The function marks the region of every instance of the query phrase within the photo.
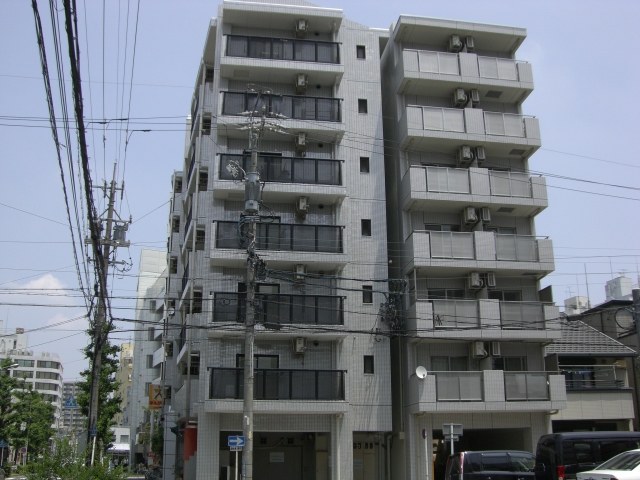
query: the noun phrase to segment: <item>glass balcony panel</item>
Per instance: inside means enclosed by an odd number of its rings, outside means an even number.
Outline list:
[[[340,306],[341,298],[329,297],[317,297],[317,324],[327,325],[336,324],[335,320],[342,310]]]
[[[318,382],[318,400],[332,400],[344,398],[342,376],[342,372],[319,371],[317,372]]]
[[[450,53],[438,53],[439,65],[439,73],[444,74],[457,75],[461,74],[459,72],[458,55]]]
[[[528,198],[531,197],[531,185],[529,175],[524,173],[509,172],[510,176],[510,180],[511,196],[518,197],[524,197]]]
[[[242,57],[246,57],[248,53],[248,37],[232,36],[227,36],[227,55],[230,56]]]
[[[324,185],[340,185],[340,173],[341,167],[340,162],[334,161],[325,161],[319,160],[316,162],[317,168],[317,174],[316,183]]]
[[[444,128],[444,122],[441,108],[425,107],[423,109],[422,107],[424,130],[437,130],[442,131]]]
[[[249,57],[254,58],[262,58],[267,59],[271,58],[271,39],[267,38],[258,38],[254,37],[249,39]]]
[[[458,375],[456,373],[442,372],[438,372],[436,375],[436,383],[437,401],[460,401],[460,384]]]
[[[478,57],[479,73],[481,78],[490,78],[497,79],[499,78],[498,69],[497,63],[495,58],[483,57]]]
[[[440,73],[438,58],[438,52],[424,51],[418,51],[419,68],[421,72],[432,73]]]
[[[505,397],[507,401],[524,401],[547,400],[549,399],[547,380],[547,374],[544,372],[523,372],[519,373],[509,372],[504,372],[505,392]]]
[[[297,251],[316,251],[315,226],[299,225],[293,225],[293,246],[292,250]]]
[[[243,113],[246,109],[246,93],[240,93],[226,92],[224,95],[223,105],[223,109],[222,113],[226,115],[237,115]]]
[[[289,40],[283,39],[273,39],[272,44],[272,58],[282,60],[293,60],[293,42]]]
[[[280,384],[281,386],[280,378],[284,372],[280,372],[276,370],[265,370],[261,372],[259,371],[256,372],[256,389],[258,384],[257,373],[261,373],[264,378],[264,389],[262,398],[267,399],[276,399],[283,398],[282,393],[285,393],[280,391]]]
[[[231,293],[217,292],[214,296],[213,317],[212,321],[217,322],[240,322],[244,320],[245,296],[237,293]]]
[[[316,371],[306,371],[298,370],[296,371],[292,371],[292,392],[291,399],[310,400],[316,399]]]
[[[547,374],[543,372],[541,373],[527,373],[527,396],[529,400],[548,400],[549,398],[548,393]]]
[[[502,328],[515,329],[545,329],[543,310],[542,304],[534,302],[516,302],[500,301],[500,311]]]
[[[238,235],[238,226],[236,222],[216,222],[216,248],[231,248],[235,249],[240,248],[240,243]]]
[[[466,372],[459,375],[460,383],[460,400],[465,401],[482,401],[483,397],[482,392],[482,372]]]
[[[501,171],[489,171],[491,191],[492,195],[501,196],[507,196],[531,198],[530,180],[528,175],[524,173]]]
[[[238,373],[242,374],[242,370],[238,369],[218,369],[212,371],[211,379],[210,398],[239,398],[237,389],[238,383]]]
[[[294,159],[294,183],[311,184],[316,184],[316,163],[308,162],[303,159]]]
[[[473,233],[469,232],[430,232],[431,254],[432,258],[439,258],[474,259]]]
[[[524,124],[521,116],[517,115],[504,114],[505,135],[512,137],[525,137]]]
[[[427,181],[427,191],[439,192],[460,193],[466,194],[470,193],[469,175],[468,170],[460,169],[455,169],[443,167],[426,167]]]
[[[342,229],[337,229],[331,226],[317,226],[317,239],[318,237],[317,248],[317,252],[326,252],[330,253],[340,251],[342,242],[341,241]]]
[[[316,60],[316,43],[312,41],[304,41],[296,40],[294,46],[294,60],[300,61],[315,62]]]
[[[336,99],[328,98],[317,98],[317,121],[325,121],[340,122],[340,103]]]
[[[498,78],[502,80],[509,80],[518,81],[518,75],[515,61],[510,59],[506,59],[496,58],[497,70],[498,74]]]
[[[316,103],[314,98],[307,98],[293,97],[293,118],[304,120],[316,120]]]
[[[264,374],[264,370],[254,370],[254,399],[264,399],[265,397]]]
[[[316,313],[317,311],[315,301],[315,297],[307,296],[292,296],[293,308],[293,323],[300,324],[316,324]]]
[[[443,109],[444,129],[446,131],[455,132],[459,132],[463,133],[465,131],[464,122],[464,114],[462,110],[452,109]]]
[[[338,52],[338,45],[330,43],[325,43],[317,42],[317,62],[328,63],[339,63]]]
[[[484,112],[485,126],[485,130],[487,134],[492,135],[496,135],[505,136],[505,130],[504,119],[503,114],[498,113]]]
[[[474,328],[478,326],[478,305],[476,300],[432,300],[435,328],[449,328],[453,327],[464,328]]]

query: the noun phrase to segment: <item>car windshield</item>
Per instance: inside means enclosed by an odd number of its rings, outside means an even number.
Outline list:
[[[596,468],[596,470],[624,470],[629,471],[635,469],[640,463],[640,451],[634,451],[632,452],[626,452],[618,455],[605,462]]]

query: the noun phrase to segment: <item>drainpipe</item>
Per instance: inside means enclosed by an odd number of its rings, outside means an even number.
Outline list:
[[[387,449],[386,454],[387,457],[386,472],[387,473],[386,478],[387,480],[391,480],[391,446],[393,435],[394,434],[390,433],[386,435],[386,445]]]

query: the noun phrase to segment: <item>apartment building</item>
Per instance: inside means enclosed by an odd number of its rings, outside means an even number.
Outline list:
[[[539,119],[523,113],[523,102],[533,90],[532,66],[515,55],[526,36],[526,29],[402,15],[393,26],[381,60],[389,242],[390,276],[407,280],[405,337],[393,343],[394,437],[392,447],[392,478],[441,478],[449,445],[443,438],[449,424],[461,424],[464,432],[455,445],[456,450],[506,448],[533,451],[540,435],[551,431],[550,414],[567,406],[564,376],[545,372],[544,345],[562,336],[557,309],[548,290],[541,290],[539,280],[555,269],[551,240],[538,235],[533,218],[548,205],[545,178],[529,174],[529,163],[541,145]]]
[[[77,402],[78,397],[80,394],[80,388],[76,382],[63,382],[62,399],[62,409],[61,432],[66,435],[74,434],[81,440],[87,440],[81,433],[86,431],[87,426],[86,424],[87,420],[86,416],[82,415],[81,410]]]
[[[187,478],[230,478],[243,461],[229,451],[228,436],[242,433],[244,333],[247,275],[246,231],[238,225],[245,207],[243,172],[248,170],[247,110],[259,110],[278,123],[277,131],[266,130],[260,135],[258,170],[263,183],[256,248],[267,269],[257,283],[255,364],[254,478],[380,478],[384,473],[385,441],[391,429],[390,355],[388,327],[378,314],[388,288],[388,277],[379,48],[386,31],[370,29],[344,18],[341,10],[317,7],[301,0],[262,2],[223,2],[210,24],[193,96],[183,166],[173,177],[166,297],[168,329],[167,340],[173,344],[173,360],[167,360],[165,383],[171,388],[171,408],[179,421],[177,474]]]
[[[133,373],[133,361],[134,345],[131,343],[122,343],[120,348],[118,368],[116,372],[115,379],[119,384],[118,393],[121,398],[120,408],[121,412],[116,415],[114,419],[117,426],[129,426],[130,405],[132,400],[131,389]]]
[[[22,379],[31,385],[35,391],[41,394],[44,400],[51,403],[55,407],[53,428],[60,429],[62,421],[63,365],[57,353],[44,352],[35,354],[33,350],[27,349],[28,337],[23,328],[17,327],[14,333],[0,333],[0,361],[9,358],[18,366],[10,370],[12,376]],[[0,332],[4,332],[2,319],[0,321]]]

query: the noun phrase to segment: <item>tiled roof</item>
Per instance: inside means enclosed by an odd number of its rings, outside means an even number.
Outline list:
[[[562,324],[562,338],[545,347],[546,355],[555,354],[561,355],[576,356],[580,355],[589,356],[635,356],[636,352],[632,349],[579,320],[570,321],[566,320],[560,320]]]

